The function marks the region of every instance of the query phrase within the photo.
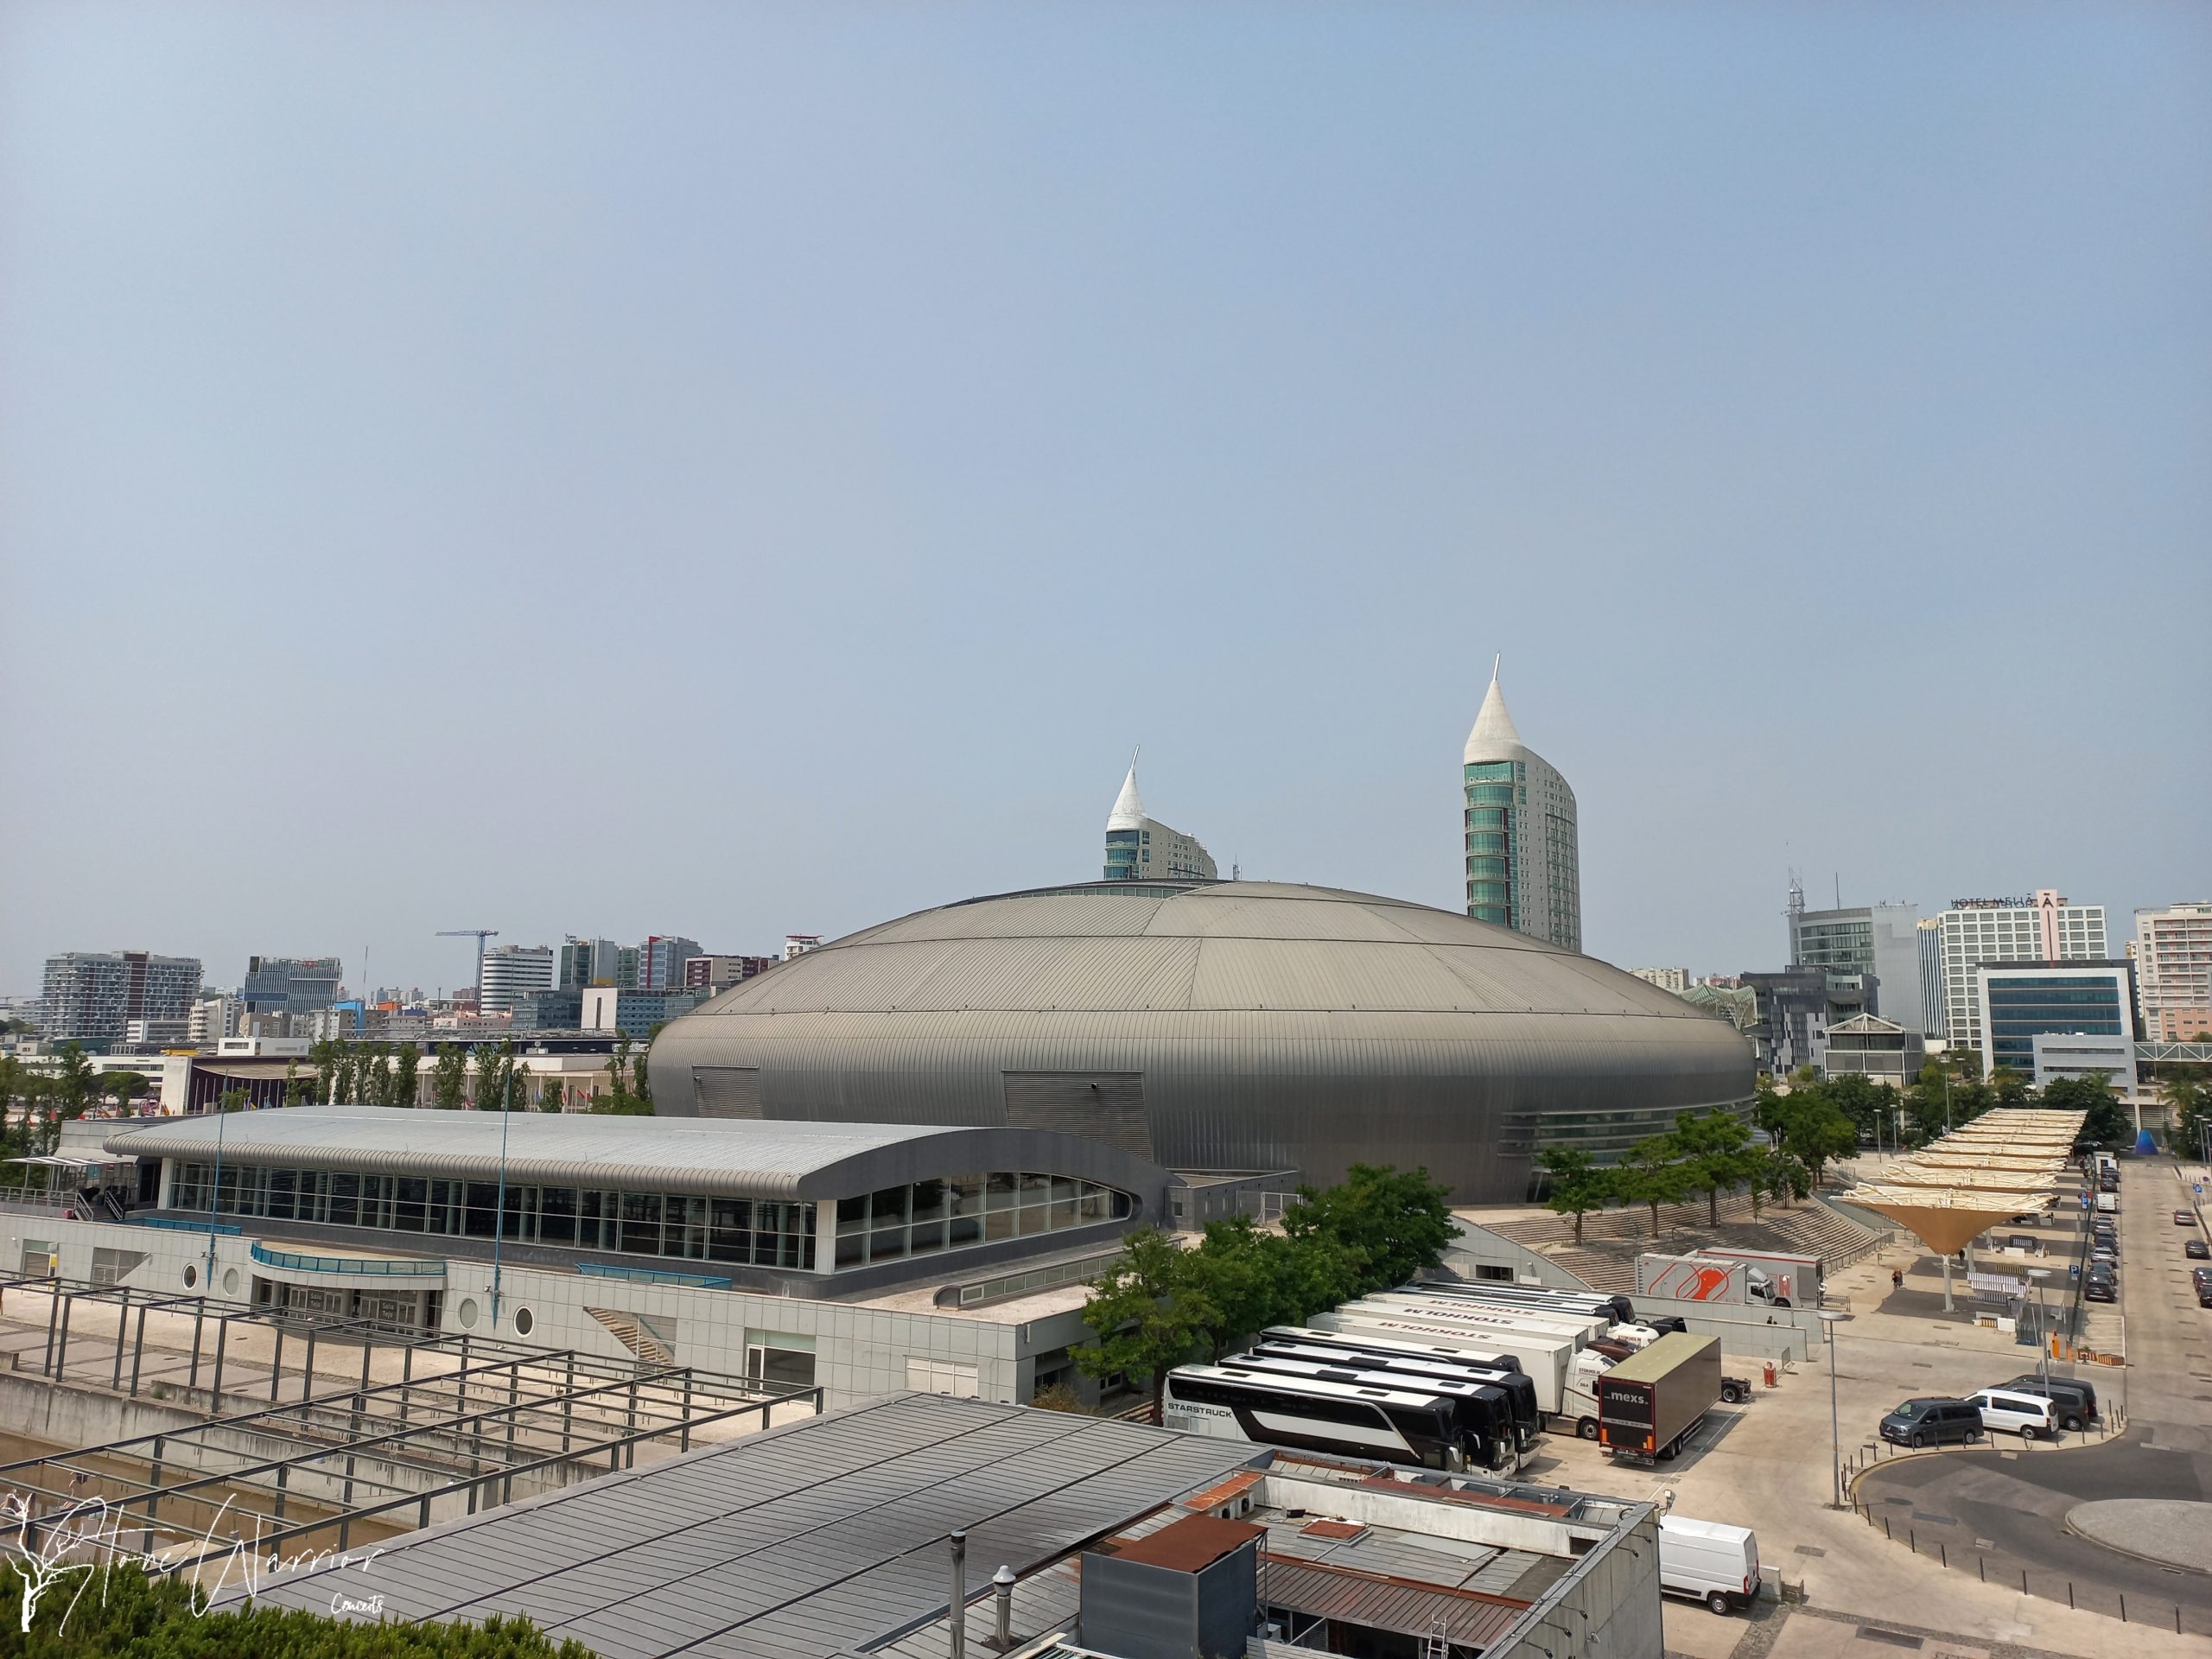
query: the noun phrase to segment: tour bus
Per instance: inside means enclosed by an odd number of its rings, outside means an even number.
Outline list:
[[[1591,1313],[1605,1314],[1612,1323],[1636,1324],[1634,1306],[1628,1296],[1592,1291],[1578,1292],[1497,1281],[1418,1280],[1399,1288],[1408,1290],[1461,1295],[1491,1302],[1526,1306],[1566,1307],[1578,1313]]]
[[[1503,1370],[1454,1359],[1431,1351],[1406,1351],[1405,1345],[1387,1341],[1370,1344],[1349,1338],[1310,1332],[1295,1339],[1287,1332],[1281,1335],[1263,1334],[1252,1349],[1255,1355],[1389,1372],[1415,1382],[1435,1380],[1471,1382],[1502,1389],[1510,1408],[1517,1450],[1525,1455],[1542,1433],[1542,1419],[1533,1380],[1517,1370]]]
[[[1595,1439],[1599,1427],[1593,1380],[1611,1367],[1611,1360],[1567,1338],[1457,1324],[1446,1318],[1402,1308],[1361,1311],[1361,1304],[1348,1304],[1337,1311],[1312,1315],[1313,1327],[1362,1339],[1381,1338],[1455,1350],[1477,1350],[1510,1355],[1520,1362],[1519,1369],[1534,1379],[1540,1410],[1582,1438]]]
[[[1160,1410],[1163,1427],[1216,1438],[1446,1470],[1462,1470],[1469,1460],[1458,1424],[1458,1401],[1439,1394],[1227,1370],[1215,1365],[1176,1367],[1166,1378]]]
[[[1333,1362],[1312,1361],[1252,1351],[1222,1360],[1219,1368],[1230,1372],[1287,1376],[1402,1391],[1434,1393],[1454,1401],[1459,1442],[1467,1465],[1508,1475],[1520,1465],[1519,1439],[1512,1403],[1502,1389],[1461,1379],[1415,1376],[1364,1365],[1356,1355],[1338,1356]]]

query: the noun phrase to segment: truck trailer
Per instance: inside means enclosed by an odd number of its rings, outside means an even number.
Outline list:
[[[1343,1309],[1312,1316],[1312,1326],[1324,1332],[1419,1344],[1450,1352],[1484,1351],[1514,1359],[1535,1385],[1539,1408],[1555,1426],[1594,1441],[1599,1435],[1599,1407],[1592,1383],[1612,1363],[1566,1338],[1424,1320],[1413,1310],[1385,1308],[1354,1313],[1355,1304],[1347,1304]]]
[[[1602,1444],[1616,1454],[1636,1459],[1662,1460],[1673,1459],[1719,1397],[1722,1387],[1720,1341],[1716,1336],[1671,1333],[1595,1379]]]

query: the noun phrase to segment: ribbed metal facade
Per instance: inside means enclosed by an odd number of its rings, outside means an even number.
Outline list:
[[[1613,1152],[1688,1109],[1750,1102],[1752,1055],[1732,1028],[1630,975],[1534,938],[1423,906],[1328,889],[1241,881],[1134,893],[1109,885],[976,900],[913,914],[835,942],[736,988],[664,1030],[649,1061],[658,1110],[690,1116],[731,1096],[702,1089],[694,1068],[758,1068],[757,1110],[767,1119],[988,1125],[1008,1122],[1006,1073],[1138,1077],[1151,1158],[1174,1168],[1298,1170],[1328,1183],[1357,1161],[1425,1166],[1464,1202],[1512,1201],[1526,1192],[1533,1147],[1553,1138]]]

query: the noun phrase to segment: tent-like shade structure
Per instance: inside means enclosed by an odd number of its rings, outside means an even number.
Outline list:
[[[1946,1308],[1950,1306],[1950,1258],[1988,1229],[2016,1216],[2050,1209],[2074,1179],[2068,1160],[2086,1113],[1999,1107],[1885,1169],[1879,1176],[1844,1193],[1845,1200],[1873,1211],[1904,1227],[1943,1261]]]

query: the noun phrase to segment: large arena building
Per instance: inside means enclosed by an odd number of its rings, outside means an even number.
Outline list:
[[[1446,911],[1356,893],[1273,882],[1113,882],[1013,893],[927,910],[843,938],[734,988],[667,1027],[652,1046],[649,1068],[658,1112],[712,1118],[1027,1128],[1077,1133],[1175,1171],[1290,1172],[1325,1185],[1357,1161],[1425,1166],[1464,1204],[1519,1200],[1528,1192],[1535,1152],[1554,1144],[1612,1156],[1690,1109],[1751,1106],[1753,1056],[1732,1027],[1626,973],[1550,943]]]

